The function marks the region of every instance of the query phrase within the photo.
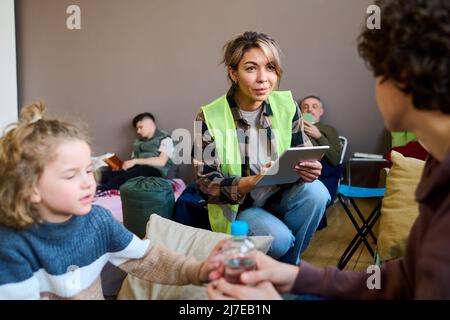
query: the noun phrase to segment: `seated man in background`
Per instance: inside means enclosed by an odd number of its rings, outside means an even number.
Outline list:
[[[321,100],[318,96],[309,95],[302,99],[299,103],[302,114],[310,113],[313,117],[304,116],[304,130],[310,139],[313,145],[318,146],[330,145],[330,149],[326,153],[321,161],[322,167],[322,172],[318,179],[325,185],[329,192],[331,197],[330,205],[334,202],[339,180],[342,175],[343,167],[340,163],[341,152],[342,150],[337,130],[333,127],[319,121],[324,113],[324,108]],[[318,229],[321,229],[327,226],[326,215],[324,215]]]
[[[151,113],[145,112],[134,117],[132,124],[138,134],[139,138],[134,141],[133,148],[132,159],[125,161],[122,166],[122,170],[116,171],[107,171],[102,173],[101,182],[98,187],[98,190],[104,191],[112,189],[117,189],[129,179],[141,176],[150,177],[150,176],[159,177],[166,177],[168,172],[174,165],[171,159],[173,153],[174,147],[172,138],[167,132],[157,129],[154,116]]]
[[[314,146],[322,146],[327,145],[331,147],[325,154],[324,158],[328,164],[334,167],[339,164],[341,153],[341,147],[337,130],[333,127],[320,122],[321,118],[324,113],[324,109],[320,97],[310,95],[302,99],[299,103],[302,113],[310,113],[313,117],[315,121],[311,122],[304,118],[304,131],[309,137]]]

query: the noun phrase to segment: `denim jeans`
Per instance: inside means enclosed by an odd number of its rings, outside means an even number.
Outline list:
[[[318,179],[313,182],[309,183],[292,184],[292,186],[277,193],[268,199],[263,207],[252,207],[244,210],[238,214],[237,219],[246,221],[249,226],[249,236],[255,236],[270,235],[274,237],[271,247],[267,254],[276,259],[288,263],[298,265],[300,258],[300,254],[305,251],[325,211],[327,203],[331,200],[329,193],[325,186]]]

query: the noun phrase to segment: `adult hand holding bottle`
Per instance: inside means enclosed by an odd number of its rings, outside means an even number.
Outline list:
[[[280,299],[280,293],[285,293],[290,292],[299,271],[299,267],[294,265],[279,262],[260,252],[256,252],[255,258],[258,270],[245,272],[241,274],[240,280],[243,284],[233,284],[229,283],[224,279],[211,283],[208,287],[208,295],[210,299]]]

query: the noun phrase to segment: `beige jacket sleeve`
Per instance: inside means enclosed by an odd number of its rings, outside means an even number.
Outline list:
[[[200,285],[201,283],[199,277],[201,268],[203,263],[176,253],[170,250],[161,244],[150,245],[143,258],[130,260],[118,266],[123,270],[128,273],[142,279],[161,284],[180,285],[185,285],[189,284]]]

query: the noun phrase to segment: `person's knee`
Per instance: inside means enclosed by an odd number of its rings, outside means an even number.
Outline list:
[[[294,246],[294,241],[295,239],[291,232],[285,232],[277,234],[272,234],[273,238],[274,238],[272,242],[271,246],[268,252],[268,255],[275,259],[278,259],[285,255],[289,250],[291,248]]]
[[[261,208],[256,207],[245,210],[238,214],[237,219],[246,221],[249,225],[249,236],[273,236],[271,247],[268,252],[268,255],[276,259],[280,258],[287,253],[290,248],[294,246],[295,237],[283,221],[276,218],[270,213]]]
[[[305,193],[304,196],[315,202],[318,206],[325,208],[329,201],[331,201],[331,198],[327,188],[325,186],[321,181],[317,180],[313,182],[308,184],[304,190]]]
[[[249,225],[250,229],[252,229],[252,226],[257,225],[260,223],[260,217],[265,215],[266,213],[264,210],[258,207],[253,207],[245,210],[239,213],[238,214],[236,219],[239,220],[246,221]]]

